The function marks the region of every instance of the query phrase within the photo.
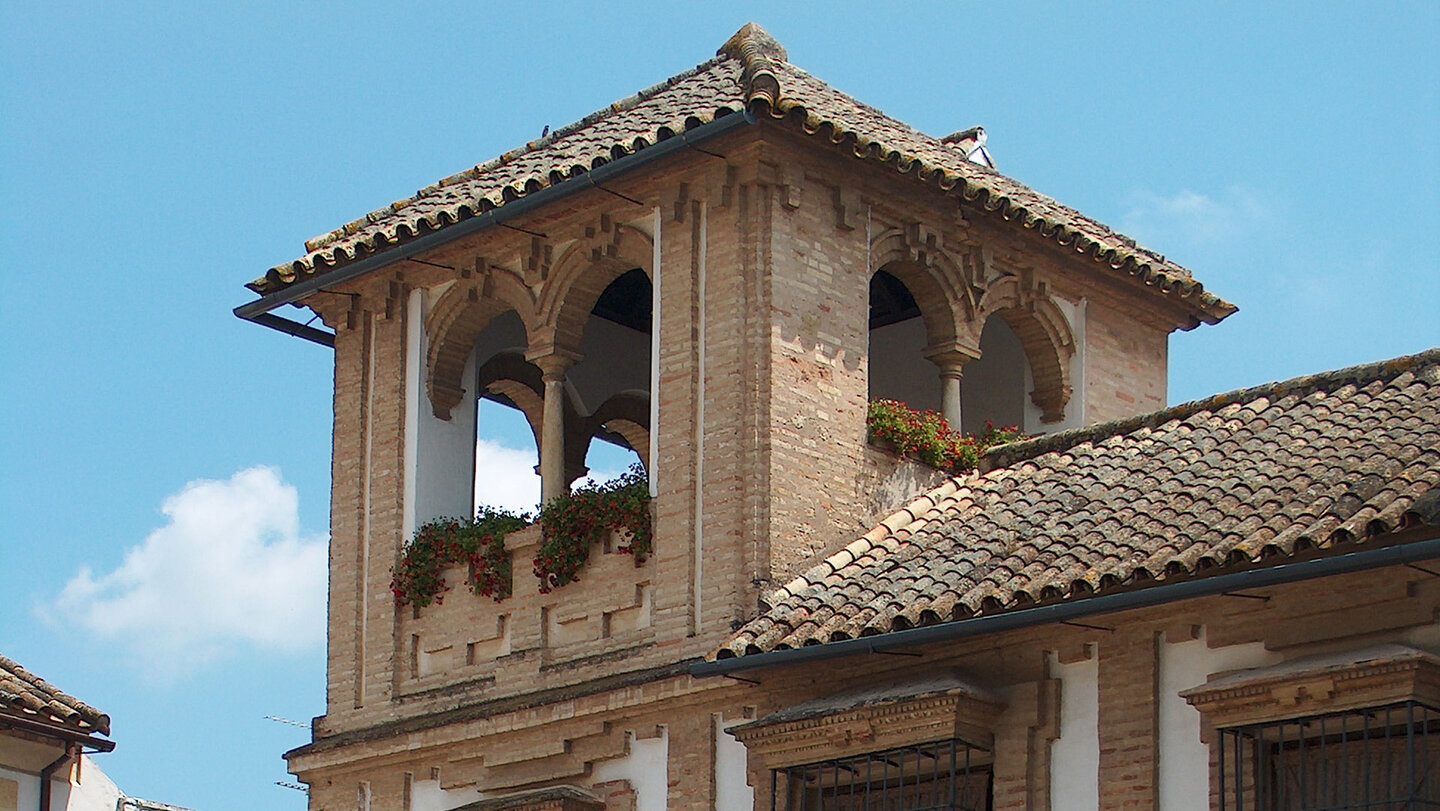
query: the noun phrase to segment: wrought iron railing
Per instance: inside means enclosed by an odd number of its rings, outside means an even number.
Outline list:
[[[991,808],[991,753],[961,740],[954,739],[879,751],[771,771],[772,807],[778,811],[986,811]]]
[[[1352,809],[1403,811],[1440,807],[1440,710],[1412,701],[1387,706],[1339,712],[1220,730],[1218,752],[1221,811],[1342,811]]]

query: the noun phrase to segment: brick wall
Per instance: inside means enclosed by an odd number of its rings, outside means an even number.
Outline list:
[[[687,153],[612,184],[642,206],[596,190],[579,194],[520,222],[533,235],[494,228],[436,250],[423,264],[404,263],[311,301],[337,331],[327,712],[317,725],[318,740],[360,734],[364,742],[293,761],[315,788],[314,807],[351,807],[361,778],[377,770],[466,773],[458,750],[567,739],[599,759],[642,717],[671,725],[671,760],[700,770],[674,778],[678,807],[702,807],[713,789],[698,766],[713,746],[713,711],[731,716],[780,699],[747,700],[748,688],[728,685],[722,701],[711,686],[677,688],[606,708],[602,732],[554,729],[568,711],[559,699],[508,716],[513,727],[446,722],[418,738],[399,730],[491,702],[557,690],[580,690],[626,674],[651,672],[702,656],[758,609],[764,591],[865,531],[926,479],[865,445],[871,243],[880,233],[909,233],[925,251],[996,257],[993,273],[1017,269],[1046,283],[1036,290],[1090,301],[1085,364],[1089,423],[1164,406],[1166,328],[1128,314],[1147,300],[1093,280],[1093,265],[1067,262],[1005,225],[959,211],[953,199],[911,183],[897,184],[887,171],[756,128],[712,145],[726,159]],[[658,462],[655,551],[643,569],[597,554],[580,581],[546,596],[535,594],[528,574],[533,532],[512,537],[517,596],[499,605],[461,592],[425,611],[397,610],[388,585],[403,533],[405,412],[405,386],[406,292],[472,286],[476,296],[492,296],[503,280],[509,306],[528,306],[532,347],[565,337],[554,326],[558,280],[540,258],[602,243],[620,224],[658,239],[661,309],[657,315],[659,420],[650,434]],[[583,752],[556,761],[537,748],[533,763],[502,779],[480,767],[474,783],[510,787],[570,779],[587,762]],[[1044,724],[1033,711],[1016,739],[1032,750]],[[371,782],[371,791],[394,796],[397,779]],[[633,687],[605,687],[602,704]],[[1045,678],[1035,662],[1028,683]]]

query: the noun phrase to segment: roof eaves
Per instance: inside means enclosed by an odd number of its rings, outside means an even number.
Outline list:
[[[1430,387],[1440,387],[1440,347],[1417,354],[1234,391],[1144,415],[998,447],[987,455],[987,472],[949,481],[904,506],[848,547],[832,555],[769,595],[768,606],[710,658],[746,657],[803,646],[831,644],[850,636],[821,633],[830,609],[821,597],[831,581],[866,556],[881,558],[896,551],[901,529],[913,537],[915,525],[933,521],[983,480],[1023,473],[1022,463],[1040,463],[1039,457],[1146,431],[1199,414],[1247,407],[1259,401],[1333,393],[1349,385],[1359,388],[1390,384],[1408,374]],[[1338,518],[1290,528],[1286,547],[1276,538],[1263,546],[1232,549],[1222,558],[1191,566],[1153,571],[1142,566],[1122,578],[1093,570],[1062,588],[1050,586],[1038,596],[1019,588],[1010,600],[971,605],[958,602],[946,616],[911,622],[893,610],[851,620],[849,633],[857,639],[888,637],[912,627],[931,627],[1012,614],[1032,608],[1059,606],[1262,567],[1278,559],[1297,560],[1312,554],[1334,555],[1336,550],[1363,548],[1412,531],[1430,535],[1440,524],[1440,487],[1419,481],[1380,513],[1357,512],[1349,521]]]
[[[58,730],[84,734],[95,732],[106,735],[110,733],[110,717],[104,713],[65,693],[26,669],[10,658],[0,655],[0,719],[7,716],[22,721],[50,726]]]

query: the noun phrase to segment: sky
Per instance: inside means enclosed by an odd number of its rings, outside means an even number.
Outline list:
[[[304,807],[304,795],[274,783],[288,779],[280,753],[308,740],[306,730],[265,716],[306,723],[324,711],[324,606],[332,388],[330,351],[235,319],[229,310],[254,296],[241,285],[303,252],[302,242],[704,61],[748,19],[767,27],[803,69],[934,136],[983,124],[998,169],[1168,255],[1241,310],[1222,324],[1171,336],[1170,401],[1421,351],[1440,343],[1440,47],[1440,3],[1403,3],[721,3],[92,3],[0,1],[0,206],[12,215],[0,242],[0,652],[112,716],[117,749],[96,761],[129,795],[211,811]],[[502,420],[481,449],[482,463],[520,481],[534,457],[528,438]],[[523,487],[505,495],[519,506],[534,498]],[[607,471],[624,466],[616,456],[591,465]]]

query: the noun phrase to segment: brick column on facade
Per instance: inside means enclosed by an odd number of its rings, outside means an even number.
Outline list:
[[[679,715],[668,723],[668,779],[667,808],[706,811],[714,808],[715,781],[714,768],[714,723],[709,713],[693,712]]]
[[[796,197],[779,194],[782,204],[771,204],[773,266],[770,273],[771,297],[768,353],[770,360],[770,466],[772,473],[770,524],[772,582],[779,582],[817,562],[816,555],[860,532],[855,500],[856,472],[861,468],[865,438],[870,275],[865,231],[838,229],[829,190],[811,183]]]
[[[1158,808],[1158,659],[1156,634],[1145,627],[1136,629],[1120,629],[1098,644],[1099,761],[1100,809],[1104,811]]]
[[[365,338],[363,330],[350,327],[343,316],[337,320],[334,367],[334,417],[332,448],[332,491],[330,524],[327,683],[327,726],[343,725],[345,717],[360,703],[358,658],[360,649],[356,620],[359,569],[357,561],[361,551],[360,529],[362,522],[360,495],[364,384],[363,374]]]
[[[661,207],[659,266],[653,271],[660,277],[660,311],[653,315],[652,339],[659,347],[659,379],[652,385],[663,418],[657,426],[651,426],[651,442],[657,449],[657,495],[655,501],[655,630],[658,639],[673,640],[693,634],[694,568],[693,490],[695,483],[693,436],[694,386],[694,278],[696,261],[692,236],[693,219],[687,202]],[[671,200],[679,191],[665,191],[661,197]]]
[[[372,318],[372,370],[368,449],[368,530],[369,557],[366,583],[368,637],[366,642],[365,665],[368,674],[364,700],[368,708],[383,714],[393,694],[393,678],[399,663],[404,662],[404,650],[397,636],[397,607],[390,587],[393,567],[404,541],[404,479],[406,327],[404,297],[392,297],[381,304]]]
[[[1050,745],[1059,735],[1060,682],[1056,679],[1017,684],[1008,691],[1007,706],[996,725],[994,743],[995,757],[992,790],[994,811],[1043,811],[1050,808]]]

